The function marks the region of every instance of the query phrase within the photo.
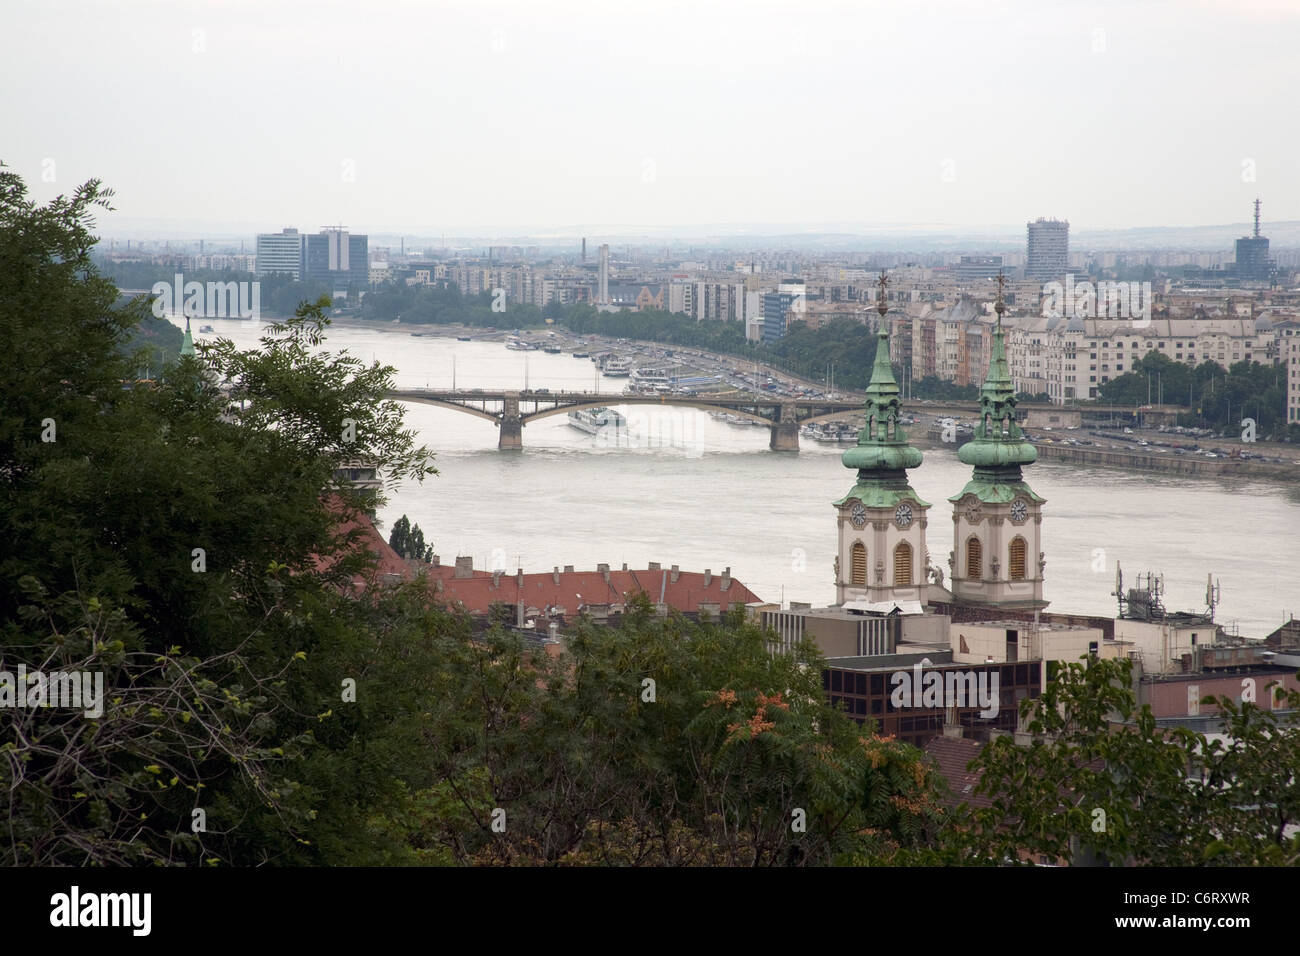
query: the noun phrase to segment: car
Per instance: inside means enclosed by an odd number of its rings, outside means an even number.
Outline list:
[[[1126,427],[1122,430],[1124,434],[1133,434],[1133,429],[1129,428],[1130,427]]]

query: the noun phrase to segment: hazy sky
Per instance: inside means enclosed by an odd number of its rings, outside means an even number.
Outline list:
[[[577,224],[680,226],[717,223],[1014,225],[1041,215],[1068,218],[1076,229],[1243,222],[1258,192],[1268,220],[1300,219],[1300,136],[1293,97],[1300,59],[1300,0],[1077,3],[1061,0],[833,2],[829,0],[428,2],[380,0],[97,0],[7,0],[0,72],[0,158],[25,177],[42,201],[94,176],[117,189],[118,217],[261,229],[343,222],[356,231],[562,230]]]

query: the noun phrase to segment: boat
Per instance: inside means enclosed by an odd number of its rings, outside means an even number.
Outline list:
[[[622,430],[626,428],[627,421],[625,416],[613,409],[604,407],[576,410],[568,413],[569,424],[574,427],[593,435],[604,429]]]
[[[505,347],[510,350],[523,351],[536,351],[538,347],[534,344],[517,339],[512,339],[507,341]]]
[[[632,369],[630,361],[626,359],[616,356],[610,356],[601,366],[601,370],[604,375],[612,377],[626,377],[630,376]]]
[[[199,328],[199,332],[207,334],[215,333],[214,327],[210,324],[205,324]]]
[[[424,333],[412,332],[414,333],[410,333],[412,337],[422,337]]]
[[[473,340],[470,336],[457,336],[457,341],[468,342]]]
[[[562,354],[562,349],[556,346],[547,346],[542,349],[544,353],[549,354]]]
[[[571,353],[572,357],[577,358],[589,358],[589,353],[585,351],[576,351]]]
[[[804,427],[808,430],[800,432],[821,443],[839,443],[846,444],[856,442],[860,429],[855,429],[850,423],[839,421],[829,421],[831,422],[816,423]]]
[[[631,372],[631,380],[630,384],[633,389],[649,392],[669,391],[672,387],[674,379],[667,369],[647,368],[639,368]]]

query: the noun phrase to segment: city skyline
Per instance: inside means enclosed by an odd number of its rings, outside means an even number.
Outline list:
[[[249,234],[293,222],[312,229],[323,214],[373,233],[420,230],[497,235],[574,223],[638,224],[656,230],[767,223],[797,228],[844,223],[937,230],[1018,229],[1037,216],[1070,218],[1073,231],[1243,222],[1252,199],[1265,196],[1266,219],[1291,220],[1300,212],[1300,185],[1284,175],[1298,135],[1268,107],[1272,93],[1285,85],[1300,14],[1288,4],[1259,1],[1173,7],[1163,3],[1049,8],[1013,1],[974,11],[949,1],[869,10],[815,2],[792,14],[771,5],[703,4],[685,21],[652,7],[420,5],[373,5],[355,14],[345,5],[259,7],[254,31],[248,4],[18,4],[11,17],[23,41],[0,69],[12,87],[38,85],[42,93],[6,107],[7,128],[18,147],[3,157],[43,201],[95,176],[116,189],[123,222],[228,223]],[[67,102],[92,79],[141,92],[138,98],[102,97],[83,116],[84,136],[50,102]],[[115,234],[119,213],[100,216],[103,234]],[[1204,123],[1231,107],[1229,129]]]

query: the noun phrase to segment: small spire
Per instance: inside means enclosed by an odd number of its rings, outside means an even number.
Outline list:
[[[190,326],[190,317],[186,314],[186,325],[180,352],[180,356],[195,356],[196,353]]]

